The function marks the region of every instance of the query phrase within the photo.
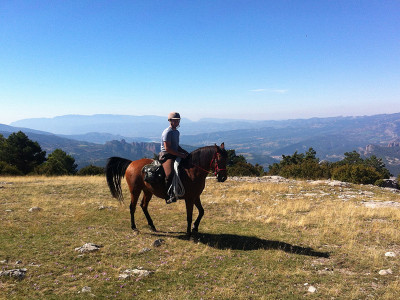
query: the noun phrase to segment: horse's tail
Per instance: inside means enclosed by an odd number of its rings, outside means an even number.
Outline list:
[[[105,169],[105,172],[108,186],[113,197],[117,199],[121,202],[123,202],[123,196],[121,186],[121,178],[125,177],[125,172],[128,167],[132,161],[130,160],[118,157],[112,157],[108,159]]]

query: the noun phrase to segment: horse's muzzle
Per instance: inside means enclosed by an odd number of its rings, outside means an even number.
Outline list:
[[[227,174],[218,173],[217,176],[217,180],[218,182],[222,182],[226,181],[227,177]]]

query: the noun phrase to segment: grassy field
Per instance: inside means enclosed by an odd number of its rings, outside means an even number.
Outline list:
[[[0,271],[21,268],[27,268],[26,277],[20,280],[0,276],[0,299],[84,299],[88,298],[145,299],[397,299],[400,294],[400,208],[396,206],[400,201],[400,192],[369,186],[352,185],[348,187],[332,186],[322,183],[288,181],[279,183],[235,181],[229,178],[224,184],[209,180],[202,198],[205,214],[199,229],[201,234],[190,240],[185,239],[186,215],[184,201],[168,205],[162,199],[154,198],[150,204],[149,211],[159,232],[151,232],[139,206],[135,217],[140,234],[130,230],[129,195],[124,181],[125,202],[121,205],[111,197],[104,177],[0,177]],[[126,270],[140,268],[153,272],[148,276],[134,276],[124,279],[118,277]],[[102,246],[99,251],[81,254],[74,249],[90,242]],[[364,202],[388,203],[388,207],[366,208]],[[152,244],[160,238],[165,241],[157,248]],[[392,274],[380,275],[379,270],[389,270]],[[40,211],[28,212],[31,207],[41,207]],[[385,252],[395,252],[396,257],[385,256]],[[312,285],[314,292],[308,291]]]

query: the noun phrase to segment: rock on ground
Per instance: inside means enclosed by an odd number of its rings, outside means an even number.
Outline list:
[[[379,271],[379,275],[386,276],[384,275],[389,275],[393,273],[391,269],[387,269],[385,270],[381,270]]]
[[[166,242],[164,241],[166,240],[161,239],[157,239],[159,240],[154,241],[153,246],[155,247],[159,247]]]
[[[33,207],[28,210],[30,212],[35,212],[40,211],[43,209],[39,207]]]
[[[150,275],[155,272],[147,270],[146,270],[139,268],[136,269],[126,269],[123,273],[119,275],[119,278],[124,279],[125,279],[129,278],[133,276],[140,277],[145,277]]]
[[[14,269],[10,270],[0,271],[0,277],[2,276],[15,278],[19,279],[23,279],[25,277],[27,270],[26,268],[21,268],[23,269]]]
[[[82,246],[74,249],[77,251],[81,253],[90,252],[98,251],[102,246],[101,245],[97,245],[92,243],[87,243]]]

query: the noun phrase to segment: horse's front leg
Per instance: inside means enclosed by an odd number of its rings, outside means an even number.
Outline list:
[[[155,227],[148,211],[148,205],[152,197],[152,193],[144,191],[144,194],[140,205],[145,215],[149,225],[152,231],[157,231]]]
[[[198,210],[199,214],[195,222],[193,227],[192,232],[198,232],[198,228],[201,220],[204,214],[204,210],[201,203],[200,198],[199,196],[194,203],[196,207]]]
[[[187,199],[186,197],[185,201],[186,205],[187,219],[187,237],[190,237],[191,235],[191,228],[193,212],[194,202],[192,198]]]

